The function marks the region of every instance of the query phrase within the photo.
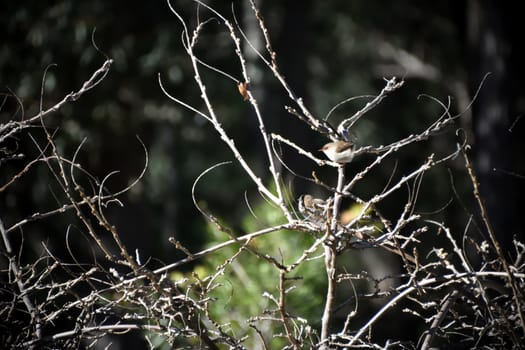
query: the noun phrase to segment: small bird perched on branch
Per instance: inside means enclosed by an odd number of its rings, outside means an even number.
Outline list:
[[[323,152],[331,161],[341,164],[347,163],[351,162],[354,156],[355,147],[355,143],[351,141],[335,141],[325,144],[319,151]]]
[[[309,194],[304,194],[299,199],[299,203],[298,208],[300,212],[304,215],[310,215],[312,214],[318,216],[324,216],[328,207],[327,201],[317,198],[315,198]]]
[[[332,202],[331,198],[324,200],[316,198],[309,194],[304,194],[299,197],[298,202],[298,208],[300,213],[304,216],[305,220],[311,223],[319,228],[319,230],[324,231],[326,227],[326,225],[328,218],[327,214],[329,209]]]
[[[416,264],[416,258],[393,244],[392,242],[386,242],[378,243],[375,237],[361,231],[349,228],[344,225],[338,220],[335,236],[341,244],[342,249],[346,249],[348,246],[359,249],[379,247],[400,256],[409,262]],[[332,204],[332,198],[324,199],[316,198],[309,194],[304,194],[299,197],[298,202],[298,207],[299,211],[307,221],[317,226],[321,231],[325,230],[328,219],[328,213]]]

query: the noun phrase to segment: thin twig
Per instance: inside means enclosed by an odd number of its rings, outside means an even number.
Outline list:
[[[525,319],[523,307],[520,302],[525,298],[517,285],[516,281],[511,271],[502,249],[498,241],[490,223],[484,202],[480,194],[478,182],[466,151],[463,151],[463,155],[465,160],[465,165],[466,167],[473,186],[474,195],[477,203],[480,209],[483,222],[498,256],[499,260],[502,264],[507,275],[508,281],[513,291],[513,297],[517,312],[520,319],[520,325],[525,335]]]

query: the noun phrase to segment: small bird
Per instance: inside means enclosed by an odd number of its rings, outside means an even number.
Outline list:
[[[337,239],[338,245],[337,250],[340,252],[350,247],[360,249],[379,247],[402,257],[409,262],[416,264],[416,258],[410,254],[401,249],[390,242],[377,243],[376,239],[372,236],[359,230],[351,229],[345,226],[338,220],[335,236]],[[332,198],[330,197],[326,200],[316,198],[309,194],[304,194],[299,197],[298,202],[298,206],[299,212],[303,215],[305,220],[317,227],[319,231],[324,231],[329,224],[327,215],[332,205]],[[350,239],[343,239],[346,237]]]
[[[324,145],[319,151],[324,152],[327,157],[332,161],[342,164],[351,162],[354,156],[355,146],[354,142],[348,141],[334,141],[336,142],[331,142]]]
[[[299,205],[298,207],[300,212],[304,215],[310,214],[321,215],[325,212],[328,206],[326,201],[318,198],[315,198],[309,194],[304,194],[299,199]]]
[[[303,215],[305,220],[316,226],[321,230],[324,230],[325,225],[327,221],[327,211],[329,210],[331,203],[330,197],[327,201],[317,198],[316,198],[309,194],[305,194],[300,196],[298,202],[298,206],[299,212]]]

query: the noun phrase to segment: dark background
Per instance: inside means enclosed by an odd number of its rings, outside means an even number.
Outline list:
[[[0,17],[3,38],[0,50],[0,81],[5,100],[0,111],[1,122],[29,118],[37,113],[43,72],[50,64],[42,100],[46,109],[80,86],[106,58],[92,44],[92,32],[98,48],[115,61],[109,75],[100,86],[46,120],[48,127],[61,129],[56,140],[66,157],[71,157],[83,138],[87,138],[79,159],[86,169],[101,179],[114,169],[120,171],[107,184],[115,191],[128,185],[144,167],[144,153],[136,135],[145,143],[150,159],[145,178],[122,199],[126,207],[110,209],[109,214],[131,251],[138,247],[144,256],[172,262],[177,255],[166,240],[173,235],[195,252],[205,243],[205,221],[191,203],[191,186],[198,175],[213,164],[234,158],[206,121],[168,99],[160,90],[157,73],[171,94],[198,108],[203,107],[180,38],[182,27],[164,1],[79,1],[5,2]],[[525,166],[523,160],[525,92],[522,82],[524,57],[518,4],[490,1],[446,1],[434,2],[400,1],[390,4],[379,1],[260,1],[281,71],[290,85],[318,117],[323,117],[335,104],[351,96],[377,94],[384,85],[383,77],[400,76],[406,80],[405,86],[368,115],[356,128],[360,144],[382,145],[423,129],[440,115],[439,106],[417,95],[426,93],[444,101],[450,96],[454,113],[463,113],[456,126],[472,146],[471,152],[493,228],[509,255],[513,236],[523,239],[523,193]],[[478,215],[461,159],[430,175],[419,199],[421,212],[439,211],[437,216],[462,234],[469,214]],[[224,125],[254,167],[264,172],[257,128],[236,88],[235,83],[213,72],[206,72],[208,90]],[[237,165],[218,169],[198,185],[198,198],[215,214],[235,227],[249,213],[242,198],[245,191],[256,198],[256,191]],[[326,142],[285,112],[282,105],[291,104],[268,70],[260,65],[253,69],[262,73],[251,86],[263,110],[269,131],[290,135],[300,145],[310,145],[313,152]],[[57,207],[51,175],[44,170],[29,172],[22,181],[0,196],[1,213],[6,227],[37,211],[42,212]],[[207,62],[240,79],[241,75],[228,35],[219,24],[211,22],[204,31],[197,52]],[[63,221],[44,220],[25,227],[24,235],[38,253],[40,240],[45,239],[60,251],[65,230]],[[443,154],[456,146],[454,132],[447,138],[410,149],[400,160],[399,168],[408,169],[432,152]],[[43,141],[37,131],[29,130],[10,145],[31,158],[38,155],[28,133]],[[320,192],[309,183],[287,175],[292,193]],[[330,121],[334,124],[364,105],[363,99],[340,108]],[[287,163],[299,173],[309,176],[312,167],[304,159],[290,155]],[[246,28],[251,17],[246,1],[233,1],[237,17]],[[171,3],[194,23],[196,6],[190,1],[182,0]],[[25,164],[22,160],[2,164],[1,178],[3,183]],[[231,2],[217,1],[211,5],[231,19]],[[385,184],[372,179],[360,194],[372,193]],[[472,108],[467,108],[488,72]],[[12,94],[21,99],[24,108],[18,110]],[[394,216],[400,208],[386,208],[386,212]],[[462,199],[455,198],[452,183]],[[441,210],[452,197],[454,203]],[[202,11],[202,19],[210,16]]]

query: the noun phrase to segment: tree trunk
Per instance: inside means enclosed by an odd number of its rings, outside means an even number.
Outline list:
[[[523,192],[524,180],[519,174],[522,166],[524,144],[523,137],[519,138],[520,130],[523,131],[523,122],[518,121],[513,125],[519,115],[516,104],[519,93],[516,79],[519,67],[516,63],[522,54],[521,48],[511,46],[516,41],[517,32],[513,29],[516,25],[517,8],[510,3],[470,0],[467,13],[470,70],[470,87],[472,97],[486,73],[490,73],[473,105],[473,116],[475,164],[482,195],[486,205],[492,227],[505,252],[512,252],[512,240],[515,236],[523,241],[524,219],[517,216],[523,211],[524,199],[519,193]]]

